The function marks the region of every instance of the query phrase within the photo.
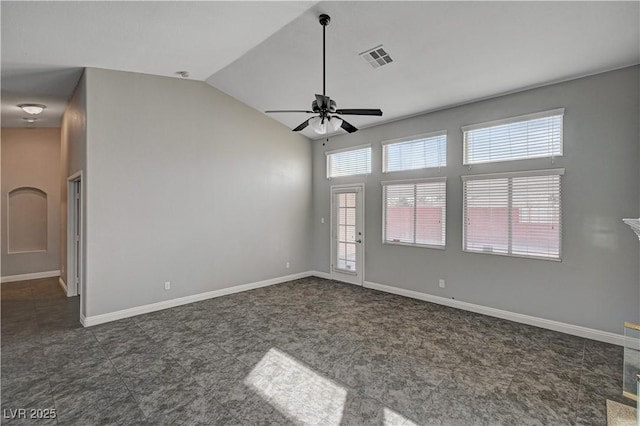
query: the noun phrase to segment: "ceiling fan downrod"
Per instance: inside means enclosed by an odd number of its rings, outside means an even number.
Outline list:
[[[323,28],[323,93],[322,91],[323,96],[326,96],[326,27],[330,22],[330,16],[322,13],[319,17],[319,22]]]

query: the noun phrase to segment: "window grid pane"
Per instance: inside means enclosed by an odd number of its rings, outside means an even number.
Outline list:
[[[383,172],[389,172],[437,167],[442,167],[446,166],[446,134],[442,134],[425,138],[394,143],[388,143],[383,146]]]
[[[383,191],[384,225],[383,234],[385,243],[397,243],[424,246],[445,246],[446,236],[446,183],[444,180],[436,182],[404,184],[384,184]]]
[[[508,191],[509,183],[508,179],[491,179],[489,180],[478,180],[466,182],[464,190],[465,196],[465,215],[464,219],[465,233],[465,249],[469,251],[509,254],[509,219],[508,215],[509,201]]]
[[[371,174],[371,147],[367,147],[353,150],[327,154],[327,178],[364,174]]]
[[[541,257],[559,258],[560,252],[560,176],[539,176],[537,177],[514,178],[512,182],[512,254]]]
[[[563,143],[563,114],[550,116],[480,128],[464,131],[464,164],[471,164],[511,160],[557,156],[562,155]]]
[[[357,272],[356,251],[356,193],[345,193],[343,194],[338,194],[337,219],[337,268],[347,271],[353,272]]]

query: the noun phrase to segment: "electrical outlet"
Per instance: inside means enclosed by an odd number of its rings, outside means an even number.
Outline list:
[[[324,224],[325,223],[325,219],[323,216],[321,219],[321,224]]]
[[[441,288],[445,288],[445,281],[444,279],[440,279],[439,282],[439,287]]]
[[[168,281],[164,283],[164,289],[166,290],[170,290],[171,283]]]
[[[290,262],[286,262],[286,268],[289,269],[290,267]]]

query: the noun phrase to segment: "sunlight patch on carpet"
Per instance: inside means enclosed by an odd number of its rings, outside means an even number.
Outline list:
[[[607,414],[607,426],[636,426],[640,424],[638,423],[637,410],[633,407],[609,400],[606,400]]]
[[[284,415],[295,421],[307,424],[318,423],[321,419],[323,425],[330,426],[340,424],[348,391],[331,380],[319,374],[285,353],[275,348],[271,348],[264,356],[245,379],[244,383],[252,388],[266,401]]]

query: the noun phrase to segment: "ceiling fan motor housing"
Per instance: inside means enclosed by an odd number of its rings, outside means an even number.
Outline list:
[[[329,108],[324,111],[326,112],[335,113],[337,108],[337,103],[333,100],[329,100]],[[323,111],[323,109],[322,108],[318,106],[317,100],[313,100],[315,101],[312,101],[312,111],[319,113]]]

